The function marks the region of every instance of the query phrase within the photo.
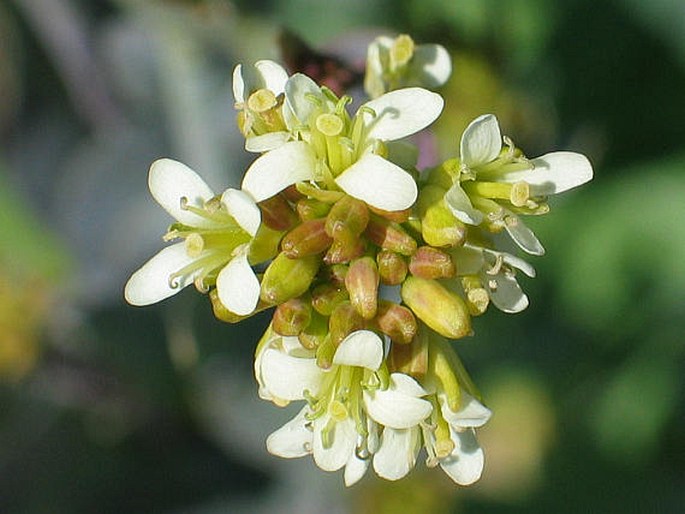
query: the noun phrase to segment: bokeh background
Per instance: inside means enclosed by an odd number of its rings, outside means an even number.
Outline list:
[[[165,513],[176,514],[283,513],[684,513],[685,509],[685,8],[681,0],[349,0],[343,1],[277,0],[0,0],[0,512],[8,514]],[[293,414],[258,400],[251,372],[253,345],[269,319],[262,315],[234,327],[214,320],[207,299],[189,290],[157,306],[140,309],[125,305],[121,291],[126,278],[157,249],[169,219],[148,195],[146,177],[150,162],[165,155],[193,166],[218,191],[237,185],[249,159],[234,123],[230,75],[235,63],[281,57],[277,37],[287,28],[317,49],[335,53],[353,67],[363,62],[366,43],[377,34],[410,33],[417,42],[441,42],[454,57],[454,76],[442,90],[447,108],[436,128],[440,156],[456,155],[459,135],[470,119],[484,112],[497,113],[504,131],[532,157],[558,148],[586,153],[595,166],[595,181],[552,202],[552,214],[531,222],[549,253],[533,260],[540,276],[523,284],[531,299],[530,309],[515,317],[492,310],[475,321],[476,336],[455,343],[495,416],[479,436],[488,456],[483,480],[471,488],[457,488],[441,472],[419,465],[406,480],[393,484],[370,477],[346,491],[340,475],[320,472],[309,459],[286,461],[267,455],[263,439]]]

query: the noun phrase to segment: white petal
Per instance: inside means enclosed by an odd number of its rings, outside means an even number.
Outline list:
[[[375,117],[368,113],[363,114],[365,123],[368,127],[367,138],[383,140],[396,140],[413,134],[430,125],[440,114],[444,105],[444,101],[440,95],[422,88],[413,87],[391,91],[363,105],[375,111]]]
[[[417,186],[412,176],[400,167],[375,154],[366,154],[336,178],[336,184],[349,195],[361,200],[372,206],[388,211],[395,211],[407,209],[413,205],[417,197]]]
[[[331,420],[330,415],[326,414],[314,420],[313,454],[316,464],[322,469],[326,471],[335,471],[346,465],[351,455],[354,453],[358,434],[357,433],[355,423],[350,417],[332,424],[333,428],[330,434],[330,446],[325,448],[322,441],[321,432]]]
[[[344,483],[348,488],[358,482],[365,474],[369,465],[370,459],[361,459],[356,456],[355,452],[353,452],[345,466],[344,475]]]
[[[252,195],[257,203],[273,196],[290,185],[301,181],[313,179],[316,166],[315,156],[312,149],[307,143],[300,141],[291,141],[263,155],[253,162],[246,172],[242,184],[242,189]]]
[[[529,304],[528,298],[518,284],[515,277],[503,273],[499,273],[494,276],[484,275],[484,284],[488,290],[489,295],[491,300],[496,307],[502,311],[508,313],[517,313],[526,309]]]
[[[492,412],[469,394],[462,390],[461,406],[458,411],[452,411],[449,406],[446,394],[438,394],[438,398],[441,408],[441,412],[445,420],[451,425],[458,428],[474,428],[483,426],[490,419]]]
[[[314,397],[318,394],[323,378],[323,372],[316,364],[315,359],[294,357],[271,348],[266,350],[261,357],[261,376],[266,390],[274,397],[291,401],[304,399],[304,390],[309,391]]]
[[[460,151],[461,161],[468,166],[472,168],[492,161],[498,156],[502,147],[502,138],[498,122],[495,116],[491,114],[486,114],[479,117],[472,121],[465,130],[461,138]]]
[[[507,173],[497,180],[512,183],[523,181],[529,183],[532,196],[545,196],[560,193],[584,184],[593,178],[593,171],[592,166],[588,159],[582,154],[570,152],[553,152],[532,160],[534,168],[530,169]]]
[[[440,461],[440,465],[443,469],[457,484],[464,485],[469,485],[477,481],[481,476],[484,464],[484,454],[475,436],[475,433],[471,428],[461,432],[454,431],[450,426],[451,438],[455,444],[455,448],[450,456]]]
[[[269,151],[278,148],[287,142],[291,136],[289,132],[285,131],[281,131],[277,132],[271,132],[256,136],[248,137],[245,142],[245,149],[250,152],[260,153]]]
[[[252,197],[247,193],[240,190],[229,188],[222,194],[222,201],[228,212],[243,229],[249,234],[254,237],[256,234],[261,222],[261,212]]]
[[[289,111],[301,125],[305,125],[309,120],[310,116],[318,106],[312,100],[312,95],[317,98],[322,102],[326,101],[319,86],[309,77],[300,73],[291,76],[285,86],[285,101]],[[296,128],[290,125],[287,126],[291,129]]]
[[[402,478],[407,475],[415,465],[417,456],[420,448],[420,432],[418,427],[398,430],[386,427],[383,432],[379,451],[374,455],[373,464],[374,469],[379,476],[388,480],[397,480]]]
[[[535,235],[531,229],[526,226],[520,218],[509,211],[505,210],[507,219],[504,225],[507,232],[515,243],[526,252],[533,255],[544,255],[545,249]]]
[[[201,217],[181,208],[181,198],[187,198],[188,205],[200,207],[208,200],[215,196],[213,192],[200,176],[187,166],[177,161],[165,158],[154,161],[150,168],[148,178],[148,184],[152,195],[159,204],[177,220],[187,225],[198,227],[205,227],[212,226],[213,222]]]
[[[375,371],[380,367],[383,359],[383,345],[381,339],[374,332],[366,330],[358,330],[347,336],[340,344],[337,349],[333,358],[333,363],[339,365],[343,365],[363,367]]]
[[[188,256],[183,242],[166,247],[154,256],[132,275],[126,284],[124,294],[126,301],[132,305],[141,306],[153,304],[176,294],[182,289],[193,282],[193,276],[185,277],[179,277],[177,287],[171,287],[169,279],[171,275],[191,263],[196,259]]]
[[[526,275],[531,278],[535,278],[536,274],[534,267],[526,261],[518,257],[505,252],[490,252],[496,254],[500,254],[502,257],[504,262],[512,267],[517,269],[521,271]],[[487,252],[489,250],[483,250]]]
[[[234,99],[236,103],[245,103],[245,83],[243,79],[242,72],[242,65],[238,63],[235,67],[233,71],[233,79],[232,84]]]
[[[364,403],[369,416],[381,425],[400,429],[409,428],[426,419],[432,413],[432,403],[404,391],[391,381],[391,385],[386,390],[364,391]],[[416,383],[414,387],[421,387]],[[425,394],[422,387],[421,391]]]
[[[266,441],[267,450],[274,455],[285,458],[297,458],[305,456],[311,453],[312,439],[312,431],[305,426],[308,422],[305,416],[309,409],[305,407],[290,421],[276,431],[269,435]]]
[[[465,244],[464,246],[451,249],[450,252],[452,254],[454,261],[459,264],[458,273],[460,276],[465,275],[471,275],[478,274],[482,269],[485,264],[482,248]]]
[[[444,198],[447,205],[454,216],[464,223],[472,225],[479,225],[483,220],[483,213],[473,207],[469,198],[458,182],[455,182],[446,193]]]
[[[260,60],[255,63],[255,67],[261,76],[262,82],[262,87],[271,90],[276,96],[284,92],[285,85],[288,79],[288,75],[284,68],[276,62],[269,60]]]
[[[416,46],[410,65],[410,74],[418,78],[421,84],[428,88],[433,88],[438,87],[446,83],[452,72],[452,62],[449,54],[443,46],[434,44],[425,44]]]
[[[406,374],[398,372],[395,372],[390,375],[390,382],[389,387],[403,394],[416,397],[422,397],[429,393],[412,377]]]
[[[241,316],[251,314],[256,307],[259,299],[260,289],[259,281],[247,260],[247,254],[242,253],[232,258],[220,272],[217,277],[216,282],[218,297],[222,304],[230,311]]]

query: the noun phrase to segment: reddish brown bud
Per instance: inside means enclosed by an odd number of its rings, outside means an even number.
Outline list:
[[[412,254],[416,251],[417,245],[416,241],[403,230],[399,224],[385,220],[376,216],[372,216],[365,231],[365,235],[370,241],[384,249],[396,252],[408,256]]]
[[[371,211],[376,214],[390,221],[398,223],[402,223],[407,222],[411,214],[412,210],[411,208],[399,211],[386,211],[372,206],[368,206]]]
[[[327,277],[330,282],[339,286],[344,287],[344,281],[348,271],[348,265],[344,264],[333,264],[327,268]]]
[[[298,298],[294,298],[280,305],[275,310],[272,322],[273,330],[280,335],[289,336],[295,336],[301,333],[309,324],[311,320],[311,313],[312,309],[309,301]]]
[[[346,263],[363,255],[365,251],[365,245],[363,239],[359,238],[341,238],[339,239],[334,239],[323,259],[325,263],[329,265]]]
[[[428,246],[419,247],[411,257],[409,264],[409,271],[416,276],[427,279],[450,278],[456,276],[456,267],[450,255],[438,249]]]
[[[381,283],[388,285],[397,285],[402,283],[407,275],[408,267],[403,257],[396,253],[388,250],[382,250],[377,254],[376,259]]]
[[[402,345],[408,344],[415,338],[418,328],[418,324],[413,314],[408,308],[386,300],[379,301],[378,313],[374,321],[382,332],[389,336],[393,342]]]
[[[270,228],[274,230],[281,231],[290,230],[298,221],[297,216],[288,202],[282,194],[278,194],[259,203],[258,205],[262,214],[262,223]]]
[[[376,314],[378,306],[378,294],[379,276],[375,261],[370,257],[363,257],[352,261],[345,279],[345,285],[349,293],[351,304],[364,319],[368,320],[373,318]]]
[[[311,305],[316,311],[325,316],[330,316],[332,312],[339,303],[349,299],[347,291],[342,287],[329,283],[323,283],[315,288],[312,292],[312,296]]]
[[[305,196],[299,192],[295,184],[293,184],[284,189],[282,193],[289,202],[296,203]]]
[[[303,198],[297,202],[296,208],[299,216],[302,221],[306,221],[325,217],[331,209],[331,205],[311,198]]]
[[[388,357],[388,367],[391,372],[401,372],[418,379],[423,378],[426,374],[429,366],[428,341],[424,329],[418,333],[416,337],[408,344],[401,345],[397,344],[392,344]]]
[[[327,216],[325,228],[328,235],[336,239],[342,239],[349,240],[357,238],[365,229],[369,220],[369,212],[365,203],[350,196],[346,195],[334,204]]]
[[[281,242],[281,246],[283,253],[290,258],[294,259],[317,254],[322,252],[328,248],[331,244],[332,240],[326,233],[324,229],[325,219],[316,219],[303,222],[288,233]]]
[[[350,302],[346,301],[339,304],[332,313],[329,319],[329,329],[330,339],[336,348],[342,341],[346,337],[353,332],[364,328],[364,320]]]

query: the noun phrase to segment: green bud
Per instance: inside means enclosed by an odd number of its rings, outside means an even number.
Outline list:
[[[427,279],[450,278],[456,276],[456,267],[450,255],[436,248],[429,246],[424,246],[417,249],[417,251],[411,256],[409,264],[409,271],[416,276]]]
[[[327,282],[316,287],[312,292],[312,298],[311,302],[312,306],[316,311],[325,316],[330,316],[332,312],[339,303],[349,299],[347,291],[344,287]]]
[[[251,264],[258,264],[269,260],[276,256],[279,252],[278,248],[284,232],[273,230],[262,223],[258,230],[250,245],[248,259]]]
[[[377,254],[376,259],[381,283],[388,285],[398,285],[402,283],[407,275],[408,267],[403,257],[396,253],[388,250],[382,250]]]
[[[327,216],[325,225],[326,233],[331,237],[337,239],[351,239],[356,238],[363,232],[367,225],[369,220],[369,211],[365,203],[347,195],[334,204]]]
[[[275,310],[272,322],[273,330],[277,333],[284,336],[297,336],[308,326],[311,320],[311,313],[312,309],[310,301],[299,298],[293,298],[284,303],[280,304]]]
[[[448,338],[457,339],[471,334],[471,326],[469,313],[465,303],[459,296],[451,292],[436,281],[413,276],[409,276],[402,285],[401,294],[403,300],[416,316],[438,333]]]
[[[350,264],[348,272],[345,278],[345,285],[349,293],[351,304],[364,319],[369,320],[375,317],[378,306],[378,294],[379,276],[376,264],[373,258],[369,257],[364,257],[353,260]]]
[[[417,248],[417,244],[415,240],[404,231],[398,223],[391,222],[376,216],[372,216],[365,231],[365,235],[369,240],[381,248],[405,255],[409,256],[415,252]]]
[[[317,272],[320,264],[320,260],[317,255],[312,255],[298,259],[290,259],[282,251],[272,262],[266,270],[262,279],[260,296],[262,300],[270,304],[280,304],[292,298],[298,297],[307,291]]]
[[[317,348],[316,355],[316,362],[318,367],[325,370],[330,369],[333,363],[333,359],[337,346],[332,342],[331,337],[326,337]]]
[[[325,219],[314,219],[302,223],[286,234],[281,243],[282,250],[289,258],[294,259],[321,253],[329,247],[333,240],[326,233],[324,227]]]
[[[340,303],[334,310],[331,315],[329,321],[329,329],[330,339],[332,343],[336,348],[342,341],[346,337],[353,332],[364,328],[364,321],[361,316],[348,300]]]
[[[247,315],[239,315],[232,312],[225,307],[218,298],[218,294],[216,289],[212,289],[209,293],[209,297],[212,305],[213,312],[216,318],[222,321],[230,323],[237,323],[252,316],[256,313],[264,310],[270,307],[270,305],[260,301],[254,311]]]
[[[441,247],[461,245],[465,241],[466,233],[466,227],[461,221],[455,218],[444,200],[445,190],[437,186],[427,184],[420,192],[417,203],[417,208],[420,220],[423,239],[431,246]]]
[[[331,209],[331,205],[311,198],[303,198],[297,202],[296,208],[299,216],[302,221],[306,221],[325,217]]]
[[[363,255],[365,251],[365,244],[363,239],[359,238],[348,238],[343,237],[336,239],[334,239],[323,259],[326,264],[330,265],[346,263]]]
[[[310,349],[314,349],[320,346],[328,334],[328,318],[321,315],[314,310],[310,311],[311,317],[309,324],[303,331],[299,333],[298,338],[303,347]]]

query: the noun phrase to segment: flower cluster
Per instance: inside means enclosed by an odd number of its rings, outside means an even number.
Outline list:
[[[346,485],[356,483],[371,465],[379,476],[393,481],[410,473],[423,449],[428,467],[439,466],[458,484],[469,485],[480,478],[485,460],[474,431],[491,417],[449,340],[472,335],[471,318],[483,314],[490,303],[511,314],[525,309],[529,301],[517,281],[517,271],[533,278],[534,268],[512,252],[516,246],[531,255],[541,255],[545,249],[520,217],[547,213],[547,198],[591,180],[593,168],[583,155],[559,151],[530,160],[501,132],[495,115],[482,115],[469,124],[461,138],[457,156],[421,173],[415,167],[418,150],[406,139],[434,123],[443,109],[443,97],[427,89],[441,86],[452,72],[448,53],[440,45],[416,45],[406,34],[395,38],[380,37],[369,46],[365,87],[370,100],[351,111],[351,97],[337,95],[300,72],[290,75],[274,61],[259,61],[253,66],[237,66],[233,74],[234,98],[246,150],[259,154],[244,174],[241,189],[228,189],[218,196],[189,168],[168,158],[154,162],[149,172],[149,187],[154,199],[176,219],[163,239],[180,241],[162,250],[130,277],[124,295],[132,305],[146,305],[165,299],[191,283],[210,298],[216,317],[232,323],[265,309],[274,308],[273,318],[256,349],[255,371],[260,397],[279,406],[302,401],[298,415],[267,438],[267,451],[287,459],[311,455],[320,468],[331,472],[343,468]]]

